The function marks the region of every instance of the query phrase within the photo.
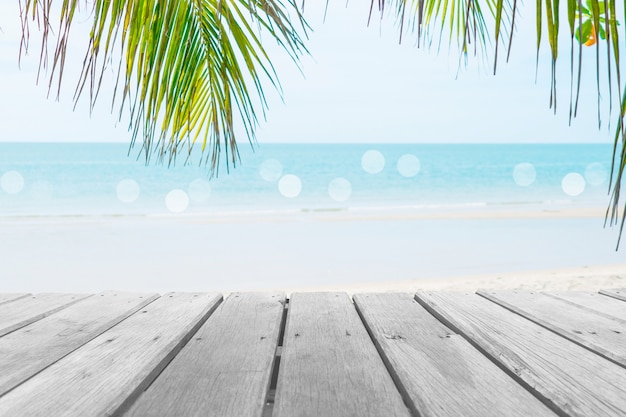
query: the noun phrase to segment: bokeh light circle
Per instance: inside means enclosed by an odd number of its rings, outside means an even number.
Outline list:
[[[340,177],[334,179],[329,183],[328,190],[329,195],[333,200],[338,201],[345,201],[349,199],[351,195],[352,191],[352,187],[350,182],[344,178]]]
[[[131,179],[124,179],[118,182],[116,189],[117,198],[122,202],[127,203],[131,203],[135,201],[139,198],[140,192],[140,186],[135,180]]]
[[[0,178],[0,188],[5,192],[9,194],[18,194],[23,190],[25,183],[23,176],[17,171],[13,170],[4,173]]]
[[[598,186],[603,184],[607,181],[608,177],[608,171],[605,166],[601,163],[591,163],[586,167],[584,176],[587,182],[588,183],[593,186]]]
[[[372,174],[376,174],[380,172],[384,169],[385,163],[385,159],[384,155],[380,152],[376,150],[367,150],[363,155],[361,159],[361,165],[362,169],[368,173]]]
[[[186,210],[189,204],[189,197],[186,192],[180,189],[174,189],[169,192],[166,196],[165,201],[166,206],[168,210],[174,213],[180,213]]]
[[[421,164],[419,159],[414,155],[410,154],[406,154],[401,156],[398,160],[397,165],[398,172],[404,177],[408,178],[416,176],[419,172],[421,168]]]
[[[586,184],[585,180],[581,174],[575,173],[569,173],[563,177],[562,182],[562,188],[565,193],[570,196],[577,196],[581,194],[585,189]]]
[[[274,159],[267,159],[261,164],[259,169],[259,173],[263,180],[270,182],[274,182],[281,178],[283,171],[283,166],[278,160]]]
[[[279,191],[284,197],[291,198],[297,197],[300,193],[302,188],[302,184],[300,179],[298,176],[291,174],[287,174],[280,179],[278,183],[278,187]]]
[[[197,178],[191,182],[188,188],[188,194],[191,199],[196,202],[203,202],[207,201],[210,197],[211,193],[211,187],[209,181],[201,178]]]
[[[513,170],[513,178],[516,184],[520,186],[525,187],[532,185],[536,179],[536,170],[533,164],[526,162],[516,164]]]

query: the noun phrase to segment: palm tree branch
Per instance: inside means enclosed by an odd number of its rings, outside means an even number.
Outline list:
[[[90,38],[74,95],[75,103],[88,90],[90,109],[97,101],[106,72],[117,55],[117,69],[112,105],[118,107],[120,118],[128,114],[133,145],[140,139],[147,162],[154,155],[173,164],[183,149],[189,150],[199,140],[205,161],[210,161],[210,173],[217,173],[221,150],[225,150],[227,166],[237,162],[236,126],[242,125],[248,140],[253,144],[257,120],[256,105],[265,110],[266,104],[263,80],[268,81],[280,92],[278,77],[260,36],[273,38],[296,63],[301,54],[306,52],[300,34],[306,31],[306,24],[297,6],[289,0],[93,0],[91,11],[92,20]],[[56,82],[60,92],[70,29],[75,17],[79,0],[64,0],[60,8],[59,29],[51,68],[45,59],[50,33],[46,28],[42,35],[41,66],[50,70],[50,87]],[[37,18],[47,23],[51,18],[50,0],[25,0],[23,8],[23,45],[28,45],[28,23]]]

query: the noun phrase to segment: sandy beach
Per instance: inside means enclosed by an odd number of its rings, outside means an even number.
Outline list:
[[[227,216],[16,217],[1,219],[0,276],[2,292],[38,291],[95,292],[110,289],[133,291],[218,291],[222,292],[279,289],[287,292],[315,290],[368,291],[413,291],[420,289],[470,290],[480,288],[521,288],[538,290],[567,289],[591,290],[626,286],[626,265],[623,250],[616,252],[617,230],[603,227],[603,211],[598,209],[550,210],[475,210],[460,212],[314,212],[259,216],[233,215]]]
[[[516,290],[549,291],[596,291],[609,288],[626,288],[626,263],[606,265],[594,265],[571,268],[564,268],[515,272],[469,276],[380,282],[358,283],[347,285],[335,285],[320,287],[297,287],[282,289],[288,293],[303,291],[341,291],[351,294],[367,292],[407,292],[412,293],[419,290],[448,291],[475,291],[479,289]]]

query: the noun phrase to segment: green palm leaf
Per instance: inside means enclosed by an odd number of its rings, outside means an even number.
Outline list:
[[[114,100],[120,112],[129,111],[133,143],[140,139],[147,159],[154,155],[171,162],[194,145],[200,145],[212,173],[217,172],[222,152],[227,163],[237,163],[236,125],[241,123],[250,142],[254,142],[258,106],[264,111],[265,101],[262,79],[266,78],[278,88],[278,82],[274,69],[261,40],[262,35],[277,41],[295,61],[306,50],[299,33],[306,33],[306,24],[294,0],[93,0],[93,26],[79,82],[76,89],[75,101],[88,91],[90,107],[96,102],[104,73],[115,53],[118,61],[116,96]],[[611,115],[618,109],[610,190],[613,195],[606,219],[616,225],[620,217],[620,191],[626,164],[625,139],[626,89],[621,76],[620,47],[625,35],[619,28],[617,17],[618,0],[566,0],[566,14],[570,38],[570,117],[576,117],[581,81],[585,46],[594,47],[596,70],[594,75],[598,97],[598,125],[601,119],[600,106],[601,89],[608,89]],[[518,5],[516,0],[377,0],[380,13],[393,13],[400,22],[400,38],[408,29],[417,33],[418,45],[422,39],[433,39],[433,33],[439,33],[439,46],[445,31],[451,43],[455,40],[462,56],[466,57],[471,50],[485,52],[493,45],[495,70],[501,45],[508,45],[507,58],[511,51]],[[50,88],[62,79],[68,37],[80,0],[63,0],[56,44],[50,61],[45,47],[49,36],[52,0],[24,0],[23,10],[24,36],[23,46],[28,47],[28,25],[31,20],[43,21],[43,46],[40,58],[41,66],[50,68]],[[536,0],[537,60],[544,36],[551,55],[550,105],[556,112],[557,102],[556,66],[559,59],[561,0]],[[606,64],[600,65],[600,49],[606,50]],[[626,205],[621,212],[621,231],[625,223]]]
[[[97,100],[104,72],[110,65],[112,54],[117,53],[118,68],[114,102],[120,112],[129,111],[133,145],[140,138],[147,161],[154,155],[172,164],[181,152],[187,153],[193,145],[200,145],[212,173],[217,173],[221,154],[225,152],[227,164],[236,164],[238,156],[235,130],[238,117],[250,141],[254,141],[254,134],[258,118],[255,99],[263,109],[265,101],[262,79],[266,78],[278,88],[278,82],[274,69],[261,40],[261,36],[268,36],[278,42],[295,61],[305,51],[300,34],[306,30],[305,23],[298,9],[292,1],[267,0],[94,0],[92,14],[93,24],[81,74],[74,97],[76,101],[87,91],[92,109]],[[60,12],[59,31],[50,68],[50,88],[56,82],[60,89],[69,32],[80,0],[63,0]],[[51,17],[50,0],[26,0],[22,10],[26,34],[31,19],[48,22]],[[50,31],[48,25],[44,26],[42,55],[45,51]],[[22,45],[29,46],[25,34]],[[49,63],[42,58],[42,66]]]
[[[594,75],[597,91],[598,126],[601,127],[601,93],[604,87],[609,93],[609,117],[616,117],[617,125],[614,142],[614,153],[610,186],[611,202],[606,219],[611,225],[620,223],[620,238],[626,224],[626,201],[621,205],[621,186],[626,165],[626,88],[621,79],[620,47],[625,34],[618,30],[617,10],[618,0],[573,0],[567,0],[565,11],[569,28],[570,42],[570,119],[576,116],[582,77],[582,64],[585,46],[594,48],[596,71]],[[508,39],[508,55],[511,51],[512,39],[515,30],[516,0],[378,0],[379,10],[383,11],[388,2],[401,20],[416,21],[418,39],[436,28],[442,33],[446,26],[450,28],[450,39],[457,39],[464,54],[468,52],[468,44],[474,42],[474,52],[478,43],[484,51],[491,39],[495,39],[494,62],[494,72],[497,64],[499,45]],[[561,4],[560,0],[536,0],[537,63],[542,42],[544,24],[547,31],[547,39],[551,57],[551,67],[550,107],[557,109],[557,63],[559,59]],[[606,63],[601,65],[600,49],[606,50]],[[486,22],[488,17],[493,25],[491,31]],[[489,10],[492,16],[485,16],[482,10]],[[614,108],[619,108],[619,114],[614,116]],[[404,4],[410,5],[407,13],[404,9]],[[401,28],[415,26],[402,24]],[[574,39],[578,44],[578,48],[574,48]],[[624,21],[626,21],[626,10],[624,10]],[[601,77],[601,67],[605,74]]]

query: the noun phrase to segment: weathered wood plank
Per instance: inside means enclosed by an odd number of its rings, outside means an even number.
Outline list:
[[[25,293],[6,293],[4,294],[0,294],[0,305],[6,303],[20,299],[26,297],[31,294]]]
[[[626,381],[626,369],[597,355],[538,325],[476,294],[420,292],[415,296],[419,302],[447,325],[462,335],[508,372],[514,378],[563,415],[576,416],[626,416],[626,385],[618,381]]]
[[[157,298],[157,295],[106,292],[82,300],[54,314],[4,336],[0,340],[0,396],[7,392],[126,318],[139,309]]]
[[[163,296],[137,312],[119,324],[94,339],[17,387],[0,398],[0,415],[28,417],[37,416],[81,417],[112,415],[131,403],[151,382],[213,311],[221,299],[221,294],[207,294],[175,293]]]
[[[614,298],[600,294],[596,292],[574,291],[552,291],[542,293],[547,296],[557,298],[574,304],[603,315],[609,318],[617,319],[626,323],[626,303]]]
[[[26,297],[4,304],[0,305],[0,336],[3,336],[15,330],[41,319],[73,304],[89,296],[88,294],[67,294],[43,293]]]
[[[409,416],[409,412],[402,399],[393,381],[347,295],[343,293],[296,293],[290,300],[281,361],[279,371],[274,416],[281,417],[325,416],[332,417],[355,416]]]
[[[462,337],[454,333],[429,313],[408,294],[360,294],[354,296],[355,305],[387,366],[404,395],[406,404],[413,410],[414,415],[427,416],[471,417],[504,416],[556,416],[553,412],[472,346]]]
[[[608,289],[606,290],[602,290],[598,293],[608,296],[624,301],[626,301],[626,289]]]
[[[540,293],[529,291],[477,291],[478,294],[521,316],[526,318],[600,355],[621,365],[626,367],[626,326],[621,322],[557,299],[546,296]]]
[[[187,417],[212,415],[223,417],[258,416],[262,415],[272,370],[284,307],[285,298],[284,294],[236,293],[230,295],[161,374],[138,399],[125,416],[176,416]]]

